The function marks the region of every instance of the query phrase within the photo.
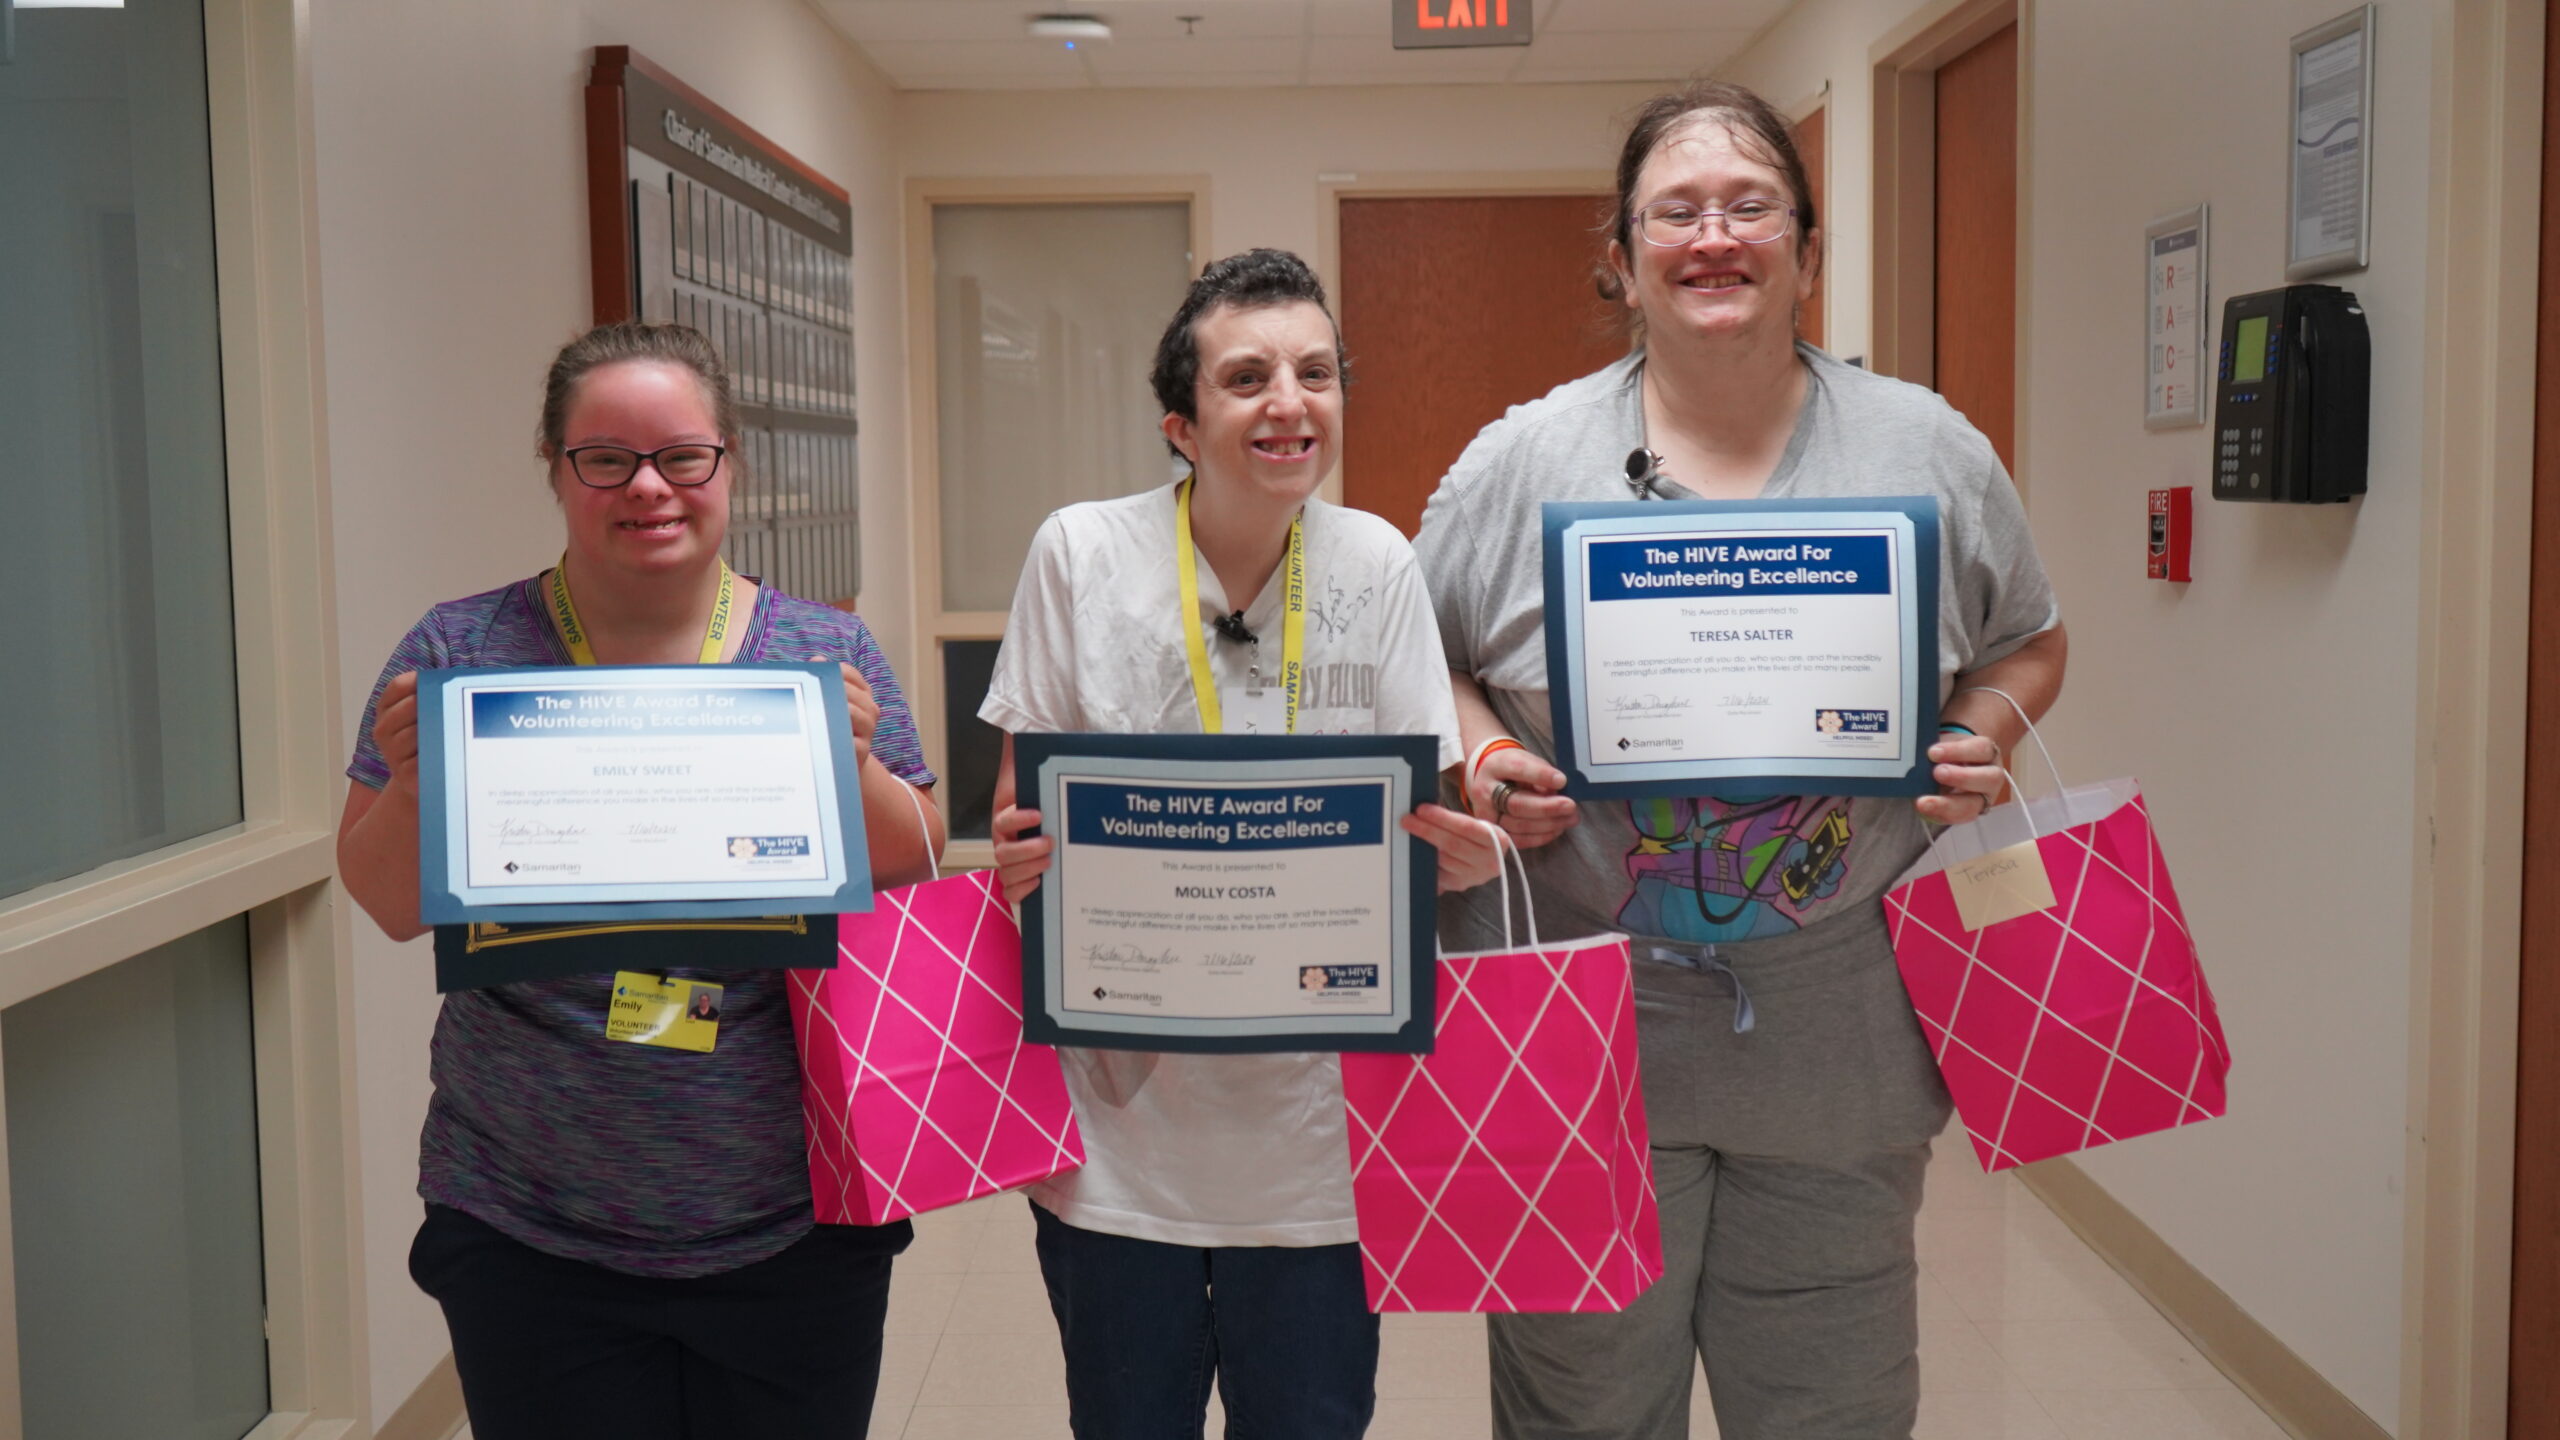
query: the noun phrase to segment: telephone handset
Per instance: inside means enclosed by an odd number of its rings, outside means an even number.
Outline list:
[[[2366,492],[2371,342],[2364,314],[2354,294],[2334,286],[2303,284],[2231,297],[2225,304],[2216,415],[2218,447],[2212,490],[2215,499],[2299,503],[2341,502]]]

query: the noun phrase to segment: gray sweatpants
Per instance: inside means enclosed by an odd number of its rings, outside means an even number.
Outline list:
[[[1915,1224],[1930,1141],[1947,1121],[1949,1103],[1893,965],[1880,913],[1871,930],[1845,917],[1806,936],[1719,948],[1754,1002],[1756,1027],[1737,1035],[1733,985],[1722,977],[1640,958],[1635,967],[1642,1071],[1666,1265],[1664,1277],[1620,1315],[1496,1315],[1489,1320],[1495,1429],[1498,1440],[1672,1440],[1687,1436],[1693,1356],[1702,1359],[1723,1440],[1908,1440],[1917,1412]]]

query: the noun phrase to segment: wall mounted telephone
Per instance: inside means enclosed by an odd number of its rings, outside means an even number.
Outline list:
[[[2341,502],[2366,492],[2370,375],[2370,331],[2354,294],[2331,285],[2301,284],[2228,298],[2223,319],[2216,418],[2218,450],[2211,494],[2221,500],[2309,503]]]

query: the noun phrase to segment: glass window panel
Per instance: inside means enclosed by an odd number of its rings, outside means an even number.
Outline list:
[[[951,840],[990,839],[994,789],[1001,758],[1002,732],[977,717],[986,696],[1000,644],[997,640],[954,640],[942,642],[946,760],[941,787],[949,800],[948,835]]]
[[[0,650],[0,784],[10,819],[0,830],[0,897],[240,821],[242,814],[201,5],[173,1],[117,8],[19,9],[14,16],[14,60],[0,69],[0,396],[0,429],[11,447],[6,522],[0,527]]]
[[[267,1415],[268,1392],[247,924],[236,917],[0,1011],[0,1085],[5,1091],[24,1433],[34,1440],[237,1440]]]
[[[1159,333],[1182,299],[1191,274],[1188,205],[1180,203],[949,205],[934,209],[939,460],[944,610],[1008,610],[1030,538],[1047,513],[1069,503],[1139,492],[1165,483],[1175,464],[1162,439],[1148,375]]]

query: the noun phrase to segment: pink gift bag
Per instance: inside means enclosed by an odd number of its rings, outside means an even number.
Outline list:
[[[1033,1182],[1081,1166],[1084,1152],[1056,1053],[1023,1039],[1020,934],[991,869],[885,891],[871,913],[840,915],[838,968],[789,971],[791,1012],[799,1053],[812,1190],[818,1223],[876,1225]]]
[[[1618,934],[1541,946],[1532,915],[1530,948],[1440,958],[1435,1049],[1428,1056],[1349,1052],[1342,1056],[1354,1193],[1368,1304],[1373,1311],[1524,1312],[1619,1311],[1662,1274],[1663,1263],[1641,1092],[1628,938]]]
[[[1949,828],[1885,899],[1896,962],[1963,1123],[1986,1173],[2223,1115],[2231,1052],[2139,788],[2129,778],[1995,807],[1978,820]]]

